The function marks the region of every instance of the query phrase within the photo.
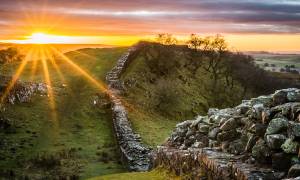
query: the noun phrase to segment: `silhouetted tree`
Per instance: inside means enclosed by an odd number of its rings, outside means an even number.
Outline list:
[[[178,41],[175,37],[174,38],[172,34],[164,33],[160,33],[162,34],[158,34],[156,38],[156,41],[159,43],[166,45],[174,45],[178,43]]]
[[[15,61],[19,61],[23,59],[24,58],[23,55],[21,55],[17,48],[11,47],[6,49],[0,50],[0,63],[2,63],[2,64],[11,62]]]

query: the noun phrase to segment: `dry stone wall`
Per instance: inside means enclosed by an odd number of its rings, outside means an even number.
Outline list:
[[[47,85],[43,83],[39,83],[23,82],[17,80],[14,85],[6,96],[6,102],[10,104],[14,104],[17,102],[23,103],[30,102],[32,96],[36,93],[43,95],[46,95],[47,93]],[[11,82],[12,81],[12,77],[4,76],[0,76],[0,90],[1,94],[0,95],[1,97],[6,90],[8,86]]]
[[[143,46],[143,44],[139,44],[132,47],[121,57],[119,59],[115,67],[107,74],[106,79],[108,84],[109,90],[109,94],[112,104],[113,123],[116,136],[122,156],[122,158],[125,162],[129,170],[134,171],[146,171],[150,169],[150,149],[141,142],[140,136],[133,131],[131,124],[128,118],[126,109],[122,102],[122,100],[119,95],[124,89],[123,83],[120,79],[120,77],[127,66],[141,47]]]
[[[184,175],[188,174],[190,178],[198,178],[202,176],[205,171],[210,172],[208,175],[214,179],[271,179],[294,178],[300,176],[299,144],[300,142],[300,89],[284,89],[267,96],[262,96],[244,101],[238,107],[223,109],[210,109],[207,116],[199,116],[194,120],[189,120],[178,124],[166,143],[157,149],[153,157],[155,166],[164,166],[174,171],[179,175]]]

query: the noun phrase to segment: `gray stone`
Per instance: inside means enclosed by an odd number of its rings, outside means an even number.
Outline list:
[[[183,128],[184,129],[190,126],[194,121],[195,120],[187,120],[185,121],[184,121],[180,123],[179,122],[176,126],[176,128]]]
[[[239,137],[239,133],[234,129],[232,130],[227,131],[223,131],[219,133],[218,132],[217,139],[220,143],[221,142],[235,139],[238,135]]]
[[[280,118],[275,118],[277,119],[272,119],[270,122],[266,131],[266,135],[279,133],[281,131],[286,129],[288,125],[288,121],[286,119]]]
[[[252,98],[251,101],[251,105],[253,106],[258,104],[262,104],[266,107],[271,106],[273,102],[273,100],[272,96],[260,96],[256,98]]]
[[[289,138],[290,139],[288,139],[283,143],[281,147],[284,152],[288,154],[297,154],[299,149],[299,143],[294,141],[293,140]]]
[[[264,109],[262,112],[262,119],[261,117],[262,121],[263,124],[268,124],[270,121],[271,119],[270,115],[271,117],[271,111],[268,109]]]
[[[300,90],[298,89],[290,89],[292,90],[288,91],[287,96],[288,101],[291,102],[299,102],[300,100]]]
[[[218,133],[221,131],[219,127],[215,127],[217,128],[214,128],[211,130],[210,131],[208,134],[209,139],[216,140],[217,138]]]
[[[274,134],[270,135],[267,135],[266,138],[267,145],[272,149],[275,149],[276,150],[281,148],[281,146],[285,141],[287,139],[286,136],[285,136],[281,134]]]
[[[198,124],[198,131],[201,133],[208,134],[210,126],[208,125],[202,124]]]
[[[231,118],[226,121],[224,123],[220,128],[223,132],[224,131],[235,129],[237,126],[238,128],[239,123],[237,119],[233,118]]]
[[[258,138],[252,134],[250,133],[247,134],[248,139],[245,147],[245,151],[250,152],[255,144]]]
[[[281,153],[276,153],[272,154],[272,168],[276,170],[283,171],[287,171],[291,165],[291,157],[288,155],[284,153],[280,152]]]
[[[288,131],[289,137],[294,138],[294,137],[299,138],[300,136],[300,123],[291,122],[291,120],[288,124]]]
[[[266,131],[267,127],[267,125],[259,123],[255,123],[257,124],[253,124],[249,129],[249,131],[257,136],[262,137],[263,137]]]
[[[257,161],[261,163],[265,163],[267,160],[271,155],[271,153],[270,148],[269,148],[264,140],[260,139],[261,140],[258,140],[252,149],[252,155]]]
[[[294,165],[289,169],[288,173],[288,177],[290,178],[294,178],[300,176],[300,164],[296,164]]]
[[[284,90],[278,90],[280,91],[276,91],[273,95],[273,103],[276,105],[284,104],[284,103],[288,102],[287,95],[288,93]]]
[[[250,117],[254,119],[261,120],[262,116],[262,112],[264,109],[264,105],[262,104],[255,104],[252,108],[250,112]]]
[[[191,123],[190,127],[193,128],[197,128],[198,124],[202,121],[201,120],[200,118],[195,120]]]

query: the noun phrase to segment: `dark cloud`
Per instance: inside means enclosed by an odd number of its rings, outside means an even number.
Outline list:
[[[37,16],[45,13],[50,14],[54,17],[62,15],[71,22],[75,20],[83,25],[78,27],[74,24],[68,28],[77,30],[86,28],[93,32],[97,30],[104,32],[108,31],[115,32],[122,31],[135,34],[138,32],[142,34],[166,30],[177,33],[198,32],[237,33],[300,33],[300,1],[294,0],[245,0],[241,1],[233,0],[153,0],[130,0],[126,1],[96,0],[86,0],[82,1],[68,0],[43,0],[39,1],[33,0],[12,0],[0,3],[0,22],[13,23],[18,23],[22,26],[21,22],[27,14]]]

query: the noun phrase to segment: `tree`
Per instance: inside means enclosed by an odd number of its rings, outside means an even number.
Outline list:
[[[178,43],[178,41],[175,37],[174,38],[172,34],[165,33],[161,33],[157,35],[156,40],[158,43],[166,45],[174,45]]]
[[[0,63],[4,64],[5,63],[9,63],[15,61],[19,61],[23,59],[24,57],[25,56],[21,55],[17,48],[11,47],[6,49],[0,50]]]
[[[190,38],[187,42],[188,46],[193,49],[196,50],[200,49],[204,42],[204,39],[203,39],[199,36],[195,34],[191,34],[190,37]]]

